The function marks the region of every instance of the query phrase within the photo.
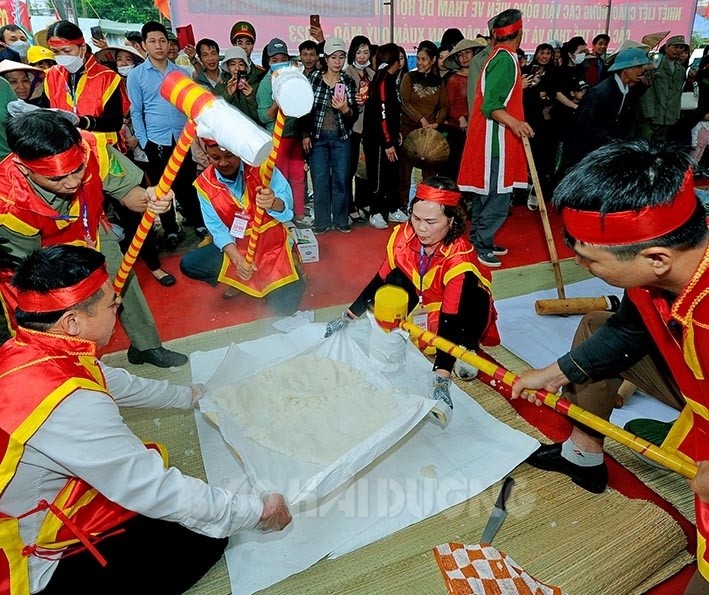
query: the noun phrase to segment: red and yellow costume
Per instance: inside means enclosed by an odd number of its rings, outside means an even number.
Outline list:
[[[0,163],[0,178],[8,182],[0,191],[0,225],[23,236],[40,236],[43,246],[62,244],[68,244],[98,247],[98,228],[104,214],[103,203],[104,198],[102,180],[107,174],[110,167],[110,158],[106,149],[106,139],[99,135],[82,131],[84,155],[86,169],[81,187],[70,203],[68,215],[60,214],[38,195],[28,180],[15,165],[15,157],[12,153]],[[8,311],[13,312],[16,305],[15,292],[9,283],[12,271],[1,271],[0,276],[0,293]],[[9,320],[15,320],[13,315]]]
[[[0,494],[5,489],[14,476],[28,441],[62,401],[76,390],[84,389],[108,393],[104,377],[96,359],[95,342],[20,328],[15,337],[3,345],[0,351],[4,373],[0,374],[0,410],[4,411],[0,419]],[[108,500],[80,479],[70,478],[52,503],[40,501],[24,514],[46,514],[35,544],[23,544],[19,531],[18,519],[0,513],[0,595],[23,595],[29,592],[28,559],[30,555],[46,556],[66,552],[67,548],[86,547],[103,560],[91,544],[111,532],[135,514]]]
[[[459,308],[460,292],[446,291],[446,287],[451,287],[458,282],[462,289],[463,275],[471,271],[479,280],[480,284],[490,295],[490,303],[492,303],[490,274],[480,269],[472,247],[469,241],[461,236],[448,245],[439,243],[431,257],[425,272],[421,270],[421,243],[415,233],[411,223],[405,223],[394,228],[387,245],[387,257],[377,273],[381,279],[386,279],[390,272],[395,268],[403,272],[412,282],[416,288],[427,311],[427,329],[437,334],[441,312],[457,312]],[[485,345],[499,345],[499,336],[496,325],[496,311],[491,307],[488,316],[488,322],[480,342]],[[446,300],[458,300],[448,304]]]
[[[709,460],[709,383],[706,378],[709,371],[709,302],[707,298],[709,283],[709,247],[679,295],[670,304],[667,293],[653,287],[639,287],[626,289],[626,294],[640,313],[643,323],[655,342],[685,400],[686,404],[661,447],[693,461]],[[682,185],[671,201],[658,205],[649,205],[637,210],[612,212],[602,215],[598,212],[563,208],[562,215],[566,231],[578,241],[602,245],[620,245],[644,242],[662,237],[680,228],[702,207],[695,194],[691,168],[686,173]],[[705,580],[709,581],[709,556],[707,552],[707,540],[709,536],[709,505],[695,496],[698,568]]]
[[[665,298],[655,290],[643,288],[628,289],[627,293],[643,317],[643,321],[658,347],[686,401],[686,405],[661,447],[694,461],[709,460],[709,324],[709,300],[706,295],[709,284],[709,249],[689,283],[672,304],[671,311]],[[709,505],[695,496],[697,539],[697,558],[699,571],[709,582],[709,556],[707,552],[707,540],[709,536]],[[668,326],[670,319],[680,323],[682,331],[680,339]]]
[[[104,113],[107,102],[117,89],[124,87],[121,77],[114,71],[98,63],[93,56],[88,56],[84,66],[85,70],[79,80],[74,97],[71,93],[69,85],[69,72],[61,66],[54,66],[48,70],[44,82],[45,94],[49,99],[51,107],[70,111],[80,116],[89,116],[98,117]],[[118,132],[97,133],[104,136],[109,144],[115,144],[118,140]],[[127,95],[124,88],[121,92],[124,109],[127,104]]]
[[[495,60],[499,61],[508,57],[515,69],[515,79],[508,82],[510,90],[503,107],[507,113],[520,121],[524,121],[522,82],[518,60],[514,50],[504,45],[499,45],[493,50],[481,71],[469,119],[469,128],[461,162],[458,184],[461,190],[487,195],[490,190],[490,167],[493,148],[493,135],[496,135],[499,148],[499,169],[497,189],[499,194],[510,193],[515,187],[526,188],[528,181],[526,158],[521,138],[514,134],[511,129],[485,116],[482,110],[484,98],[488,84],[488,66]]]
[[[255,270],[250,280],[244,280],[237,275],[236,268],[225,252],[223,256],[223,261],[218,280],[254,297],[261,298],[275,290],[299,279],[286,227],[264,211],[259,233],[258,246],[254,259]],[[244,165],[244,190],[241,197],[236,197],[217,178],[214,166],[210,165],[195,181],[195,185],[201,197],[210,202],[222,222],[229,227],[237,214],[249,219],[244,237],[236,242],[237,251],[245,258],[248,245],[248,239],[252,232],[256,210],[256,188],[262,185],[259,168]]]

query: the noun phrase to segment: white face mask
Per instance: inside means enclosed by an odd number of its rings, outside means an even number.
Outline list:
[[[130,71],[134,69],[134,65],[128,65],[124,66],[121,66],[117,67],[117,71],[120,76],[125,77],[127,76]]]
[[[61,55],[56,55],[55,59],[59,65],[63,67],[69,72],[73,74],[80,70],[83,65],[83,59],[81,56]]]
[[[583,63],[584,62],[586,58],[586,54],[582,53],[580,54],[575,54],[573,58],[573,61],[575,65],[579,65]]]
[[[366,68],[370,66],[371,62],[369,60],[363,64],[361,64],[355,61],[353,62],[353,66],[358,69],[360,70],[364,70]]]
[[[22,40],[18,40],[12,43],[8,46],[19,54],[21,58],[26,58],[28,50],[30,46],[29,42]]]

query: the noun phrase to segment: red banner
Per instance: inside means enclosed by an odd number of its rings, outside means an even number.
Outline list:
[[[0,26],[11,24],[16,24],[22,27],[29,33],[31,33],[31,27],[28,6],[26,0],[0,0]]]
[[[540,43],[555,39],[565,41],[575,35],[582,35],[590,45],[595,34],[609,30],[612,50],[627,38],[638,41],[645,35],[661,30],[671,30],[672,35],[682,34],[690,38],[697,0],[550,0],[532,0],[525,2],[492,2],[481,0],[392,0],[395,8],[393,40],[410,52],[424,39],[439,41],[445,28],[458,27],[467,38],[474,38],[478,33],[487,35],[487,20],[511,6],[523,11],[525,27],[522,47],[530,53]],[[319,14],[325,35],[341,37],[348,43],[354,35],[366,35],[375,44],[391,41],[389,8],[379,0],[172,0],[171,7],[174,27],[192,23],[197,38],[208,37],[215,40],[223,47],[229,47],[229,32],[235,21],[246,20],[255,25],[257,35],[256,49],[261,50],[273,36],[281,38],[287,42],[291,54],[297,53],[297,44],[308,38],[309,14]]]

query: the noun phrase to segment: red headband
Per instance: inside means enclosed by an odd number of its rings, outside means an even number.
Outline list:
[[[417,187],[416,194],[416,198],[435,202],[443,205],[455,207],[459,204],[461,197],[461,193],[457,191],[435,188],[422,183]]]
[[[694,190],[692,173],[689,169],[685,176],[681,187],[671,202],[656,206],[649,206],[636,210],[615,212],[603,215],[596,211],[584,211],[565,207],[562,211],[562,218],[565,229],[575,239],[585,243],[603,245],[628,245],[658,238],[677,229],[689,220],[697,207],[697,200]]]
[[[105,283],[110,278],[104,265],[94,271],[86,278],[72,286],[54,289],[44,293],[33,291],[19,291],[17,295],[17,304],[20,309],[26,312],[39,313],[65,311],[85,300],[96,293]]]
[[[68,45],[75,45],[80,46],[86,43],[83,37],[76,39],[71,40],[55,36],[53,36],[47,41],[51,49],[55,49],[67,46]]]
[[[509,25],[497,28],[493,28],[492,33],[497,38],[506,37],[515,33],[521,29],[523,22],[521,18],[517,21]]]
[[[23,160],[16,156],[16,160],[28,168],[34,173],[48,177],[64,176],[76,171],[84,164],[86,154],[82,143],[78,143],[61,153],[32,160]]]

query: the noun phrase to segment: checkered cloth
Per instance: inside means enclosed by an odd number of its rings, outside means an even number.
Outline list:
[[[449,595],[561,595],[561,590],[557,587],[546,585],[538,581],[526,572],[506,554],[487,544],[466,545],[458,543],[445,543],[434,548],[434,554],[445,580]]]

